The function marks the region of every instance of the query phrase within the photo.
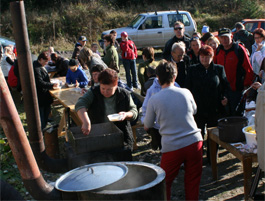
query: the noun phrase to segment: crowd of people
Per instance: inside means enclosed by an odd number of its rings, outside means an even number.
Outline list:
[[[134,140],[131,125],[139,117],[139,108],[142,107],[141,121],[144,125],[145,130],[152,136],[152,149],[160,149],[162,153],[161,166],[166,172],[167,199],[170,200],[172,182],[177,175],[182,164],[184,164],[185,172],[185,191],[186,199],[199,200],[199,187],[202,170],[202,162],[203,146],[207,147],[208,142],[204,145],[206,127],[217,126],[219,118],[227,116],[242,116],[244,112],[243,92],[251,86],[253,90],[257,90],[265,82],[265,30],[258,28],[254,30],[253,34],[246,31],[242,23],[236,23],[236,33],[232,33],[229,28],[221,28],[218,32],[218,37],[211,33],[208,26],[203,26],[202,33],[195,32],[191,38],[185,36],[185,25],[178,20],[173,26],[174,37],[167,41],[163,53],[163,58],[160,62],[155,60],[155,52],[153,47],[145,47],[142,51],[143,62],[139,64],[137,69],[136,60],[138,56],[137,47],[126,32],[121,32],[121,43],[116,41],[117,34],[115,30],[104,36],[104,46],[103,53],[99,53],[97,43],[92,43],[90,48],[86,47],[87,40],[86,36],[80,36],[76,44],[71,58],[67,59],[59,55],[51,48],[47,51],[40,53],[37,59],[33,64],[40,114],[42,129],[46,127],[53,100],[48,90],[58,87],[58,83],[52,84],[45,66],[49,64],[56,67],[56,76],[66,76],[66,87],[72,86],[83,88],[91,86],[76,104],[76,111],[82,122],[82,132],[86,135],[90,134],[91,124],[108,122],[107,115],[117,113],[121,116],[120,120],[114,123],[124,132],[124,145],[132,151]],[[15,86],[8,81],[15,76],[19,79],[17,68],[15,53],[12,47],[5,47],[3,56],[1,60],[1,68],[11,88]],[[131,92],[140,88],[141,95],[146,97],[141,104]],[[126,83],[122,82],[119,77],[121,61],[125,70]]]

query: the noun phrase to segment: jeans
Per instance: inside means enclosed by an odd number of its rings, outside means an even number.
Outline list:
[[[40,117],[41,121],[41,128],[42,130],[46,127],[48,120],[49,115],[51,111],[51,107],[50,105],[47,105],[43,106],[39,106]]]
[[[123,64],[125,69],[126,77],[127,84],[129,88],[132,88],[132,85],[134,88],[138,88],[137,77],[136,65],[136,61],[135,59],[131,60],[127,59],[123,59]],[[132,74],[132,80],[131,77],[131,72]]]
[[[206,128],[215,127],[218,125],[218,120],[220,116],[216,114],[217,115],[208,115],[210,116],[200,115],[196,114],[194,117],[197,125],[201,130],[202,138],[204,139]],[[209,137],[207,136],[206,144],[207,148],[207,158],[209,163],[211,163],[210,158],[210,152],[209,141]],[[217,151],[218,149],[218,144],[217,146]]]

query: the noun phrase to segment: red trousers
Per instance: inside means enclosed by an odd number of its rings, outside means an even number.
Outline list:
[[[166,174],[166,182],[167,200],[170,200],[171,194],[171,189],[172,183],[175,178],[178,174],[181,164],[184,163],[185,177],[184,176],[185,188],[185,196],[186,200],[198,200],[199,196],[199,188],[202,171],[202,148],[203,142],[199,141],[181,149],[165,153],[162,154],[161,167],[165,170]]]

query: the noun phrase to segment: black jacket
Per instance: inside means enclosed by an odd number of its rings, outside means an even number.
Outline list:
[[[204,66],[201,64],[192,65],[189,69],[186,79],[185,87],[189,89],[193,95],[197,106],[197,115],[201,115],[205,116],[212,115],[214,116],[221,113],[224,108],[221,104],[221,100],[226,96],[228,90],[230,90],[230,86],[225,74],[224,67],[220,65],[214,64],[213,61],[207,71]]]
[[[170,60],[171,56],[171,50],[174,43],[177,42],[183,41],[185,43],[186,47],[186,53],[187,51],[190,47],[190,40],[189,38],[185,36],[181,39],[178,39],[175,35],[174,37],[167,41],[167,44],[166,42],[165,47],[163,53],[163,58],[167,60]]]
[[[103,123],[104,121],[105,112],[104,97],[100,92],[100,88],[101,87],[97,86],[92,89],[92,91],[94,95],[94,99],[88,111],[89,116],[91,121],[91,124],[94,124]],[[125,111],[129,111],[130,97],[130,92],[126,90],[119,87],[118,87],[115,93],[116,95],[116,104],[117,112]],[[132,130],[130,123],[130,121],[126,120],[122,121],[118,121],[114,124],[123,132],[124,136],[125,147],[127,147],[131,150],[133,150],[133,146],[134,140]]]
[[[234,41],[237,41],[242,42],[249,52],[251,56],[252,50],[252,46],[254,43],[255,42],[252,33],[251,33],[246,30],[240,30],[236,33],[235,33],[233,37]]]
[[[78,41],[75,45],[75,47],[72,55],[72,59],[78,59],[78,55],[79,55],[82,48],[82,46]]]
[[[57,77],[66,76],[68,69],[68,65],[69,61],[66,59],[62,57],[59,57],[55,64],[56,68],[56,72],[57,72],[55,76],[53,77]]]
[[[200,63],[199,58],[200,57],[195,55],[193,50],[189,50],[191,51],[188,51],[187,55],[189,56],[191,61],[191,65],[197,64]]]
[[[183,60],[177,63],[176,62],[178,72],[177,75],[176,80],[175,80],[182,88],[185,87],[185,82],[187,73],[190,66],[190,60],[189,56],[185,55],[184,54]],[[173,59],[169,60],[169,61],[173,61],[171,60]]]
[[[48,73],[45,68],[44,69],[38,61],[34,61],[33,64],[35,79],[36,86],[38,99],[39,106],[43,106],[50,105],[53,101],[53,99],[49,92],[50,89],[53,89],[53,85],[50,81],[50,79]]]

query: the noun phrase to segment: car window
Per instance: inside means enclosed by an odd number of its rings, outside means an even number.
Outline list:
[[[169,26],[172,27],[174,27],[174,23],[177,21],[181,21],[184,25],[185,26],[190,26],[190,21],[187,15],[185,14],[169,14],[168,17]]]
[[[245,25],[245,29],[250,32],[252,32],[258,27],[258,23],[256,22],[252,22],[250,23],[246,23]]]
[[[133,21],[127,26],[129,27],[136,28],[142,20],[144,17],[142,15],[138,15],[137,17],[133,19]]]
[[[148,17],[143,24],[143,27],[141,28],[147,29],[151,29],[162,28],[162,16],[154,16],[152,17]]]

